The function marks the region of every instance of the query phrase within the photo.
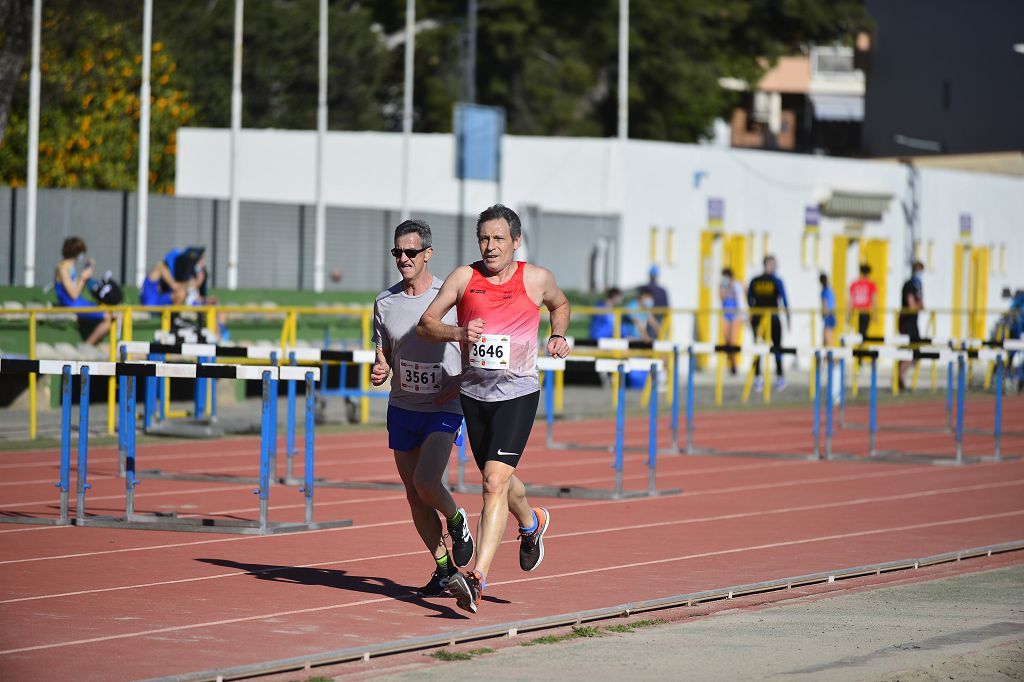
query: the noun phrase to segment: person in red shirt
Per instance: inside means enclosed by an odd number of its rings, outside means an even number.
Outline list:
[[[866,337],[868,328],[876,308],[877,287],[869,277],[871,272],[871,266],[862,263],[859,270],[861,276],[851,284],[849,290],[849,308],[848,321],[852,315],[857,318],[858,331],[862,338]]]

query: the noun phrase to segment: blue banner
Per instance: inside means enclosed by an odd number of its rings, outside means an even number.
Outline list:
[[[457,179],[480,180],[496,182],[500,180],[501,154],[500,156],[501,142],[505,127],[505,113],[503,108],[461,103],[455,103],[456,156],[456,175]]]

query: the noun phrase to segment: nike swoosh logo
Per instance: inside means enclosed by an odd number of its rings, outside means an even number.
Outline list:
[[[518,453],[506,452],[499,448],[496,454],[501,457],[509,457],[520,456],[520,454]]]

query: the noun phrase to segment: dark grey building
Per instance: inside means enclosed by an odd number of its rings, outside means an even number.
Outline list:
[[[1024,0],[866,0],[866,6],[874,25],[870,51],[861,55],[866,77],[865,115],[862,136],[863,151],[870,156],[895,156],[929,154],[952,154],[1020,150],[1024,149]]]

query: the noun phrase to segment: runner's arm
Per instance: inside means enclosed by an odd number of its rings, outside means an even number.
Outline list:
[[[563,358],[568,356],[570,349],[565,335],[568,330],[571,312],[571,308],[568,299],[558,286],[552,273],[544,268],[536,268],[540,275],[540,282],[542,286],[542,303],[549,311],[551,334],[547,343],[547,350],[550,356],[558,358]]]
[[[483,328],[482,320],[472,320],[464,327],[443,322],[444,316],[457,304],[460,294],[466,287],[472,274],[472,269],[468,266],[460,266],[447,277],[438,293],[421,317],[416,329],[417,336],[426,340],[437,342],[457,342],[478,340]]]
[[[390,374],[391,350],[391,344],[385,329],[379,307],[379,302],[375,302],[374,306],[373,329],[373,336],[375,347],[375,361],[371,371],[371,383],[375,386],[381,386]]]

